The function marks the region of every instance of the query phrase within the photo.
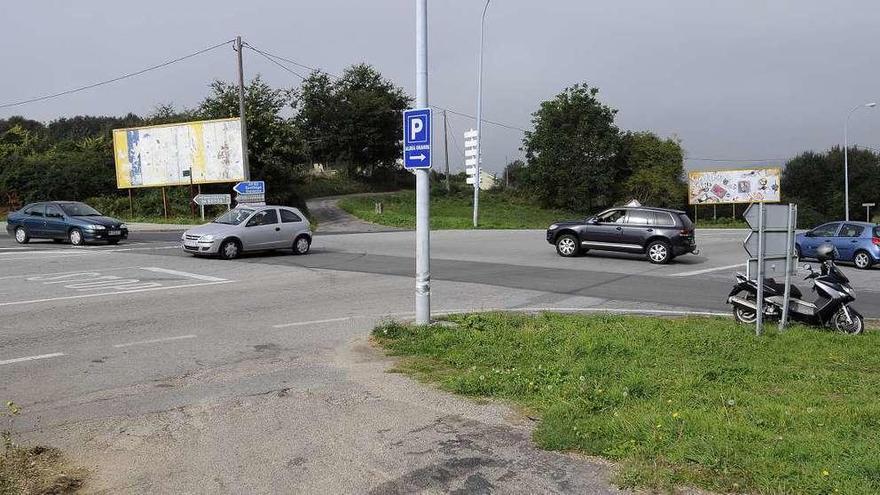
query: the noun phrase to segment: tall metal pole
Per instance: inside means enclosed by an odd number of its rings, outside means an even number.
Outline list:
[[[246,181],[250,180],[250,176],[247,133],[246,114],[244,86],[244,78],[242,54],[242,41],[240,36],[237,36],[235,42],[235,49],[237,53],[238,72],[239,84],[239,103],[242,150],[242,155],[244,178]]]
[[[792,259],[794,256],[794,231],[795,229],[794,220],[796,209],[796,205],[790,203],[788,206],[788,214],[787,231],[785,277],[783,313],[778,326],[778,330],[783,330],[788,323],[791,288]]]
[[[476,172],[474,178],[474,198],[473,225],[476,229],[478,225],[479,213],[479,198],[481,171],[481,157],[482,129],[482,86],[484,34],[485,20],[488,7],[491,0],[486,0],[481,16],[478,76],[477,113],[476,111],[477,129],[476,164]]]
[[[847,132],[849,119],[854,112],[861,108],[872,108],[876,107],[876,102],[868,102],[870,103],[861,104],[853,107],[847,115],[844,126],[844,165],[845,187],[845,221],[850,221],[849,212],[849,191],[848,168],[848,137]]]
[[[758,234],[758,249],[756,277],[757,288],[756,303],[756,335],[761,336],[763,325],[763,309],[764,287],[764,233],[765,205],[762,201],[759,205]]]
[[[416,268],[415,321],[417,325],[425,325],[431,322],[430,311],[430,177],[428,169],[416,169],[415,173],[416,177]],[[428,108],[427,22],[427,0],[416,0],[416,108]]]
[[[445,168],[445,185],[448,194],[450,191],[450,172],[449,168],[448,145],[447,116],[447,112],[445,109],[443,112],[444,134],[444,146]]]

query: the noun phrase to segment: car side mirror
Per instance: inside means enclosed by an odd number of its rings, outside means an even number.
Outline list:
[[[586,223],[592,225],[597,225],[599,222],[597,218],[595,217],[591,217],[586,220]]]

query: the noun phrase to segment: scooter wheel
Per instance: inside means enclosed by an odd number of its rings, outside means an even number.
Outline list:
[[[850,310],[850,321],[847,320],[846,312],[841,308],[833,317],[833,325],[836,331],[847,334],[853,335],[857,335],[862,333],[864,329],[864,322],[862,316]]]
[[[733,315],[736,322],[740,324],[754,324],[756,321],[756,312],[748,308],[745,308],[734,305],[733,310]],[[747,300],[754,302],[754,298],[747,296]]]

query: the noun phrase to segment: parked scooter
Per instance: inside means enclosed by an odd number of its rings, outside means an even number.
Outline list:
[[[790,291],[789,314],[790,320],[817,326],[829,326],[840,332],[850,334],[861,334],[864,328],[864,320],[861,314],[849,305],[855,298],[855,293],[846,277],[834,262],[837,252],[833,245],[825,244],[817,248],[817,258],[821,265],[821,273],[815,273],[810,265],[804,265],[804,269],[810,272],[804,280],[813,280],[813,290],[819,296],[814,302],[804,301],[801,291],[792,284]],[[738,323],[754,324],[757,316],[757,283],[740,273],[736,273],[737,282],[728,296],[728,303],[732,305],[735,319]],[[764,301],[762,309],[766,319],[778,321],[781,317],[784,304],[784,286],[773,279],[766,279],[764,285]]]

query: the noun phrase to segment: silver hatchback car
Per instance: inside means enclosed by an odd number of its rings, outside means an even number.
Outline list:
[[[302,255],[308,253],[312,239],[309,222],[299,209],[283,206],[240,206],[226,212],[212,222],[186,231],[182,237],[184,251],[194,255],[215,256],[225,259],[234,259],[244,252],[283,249],[291,249],[295,254]]]

